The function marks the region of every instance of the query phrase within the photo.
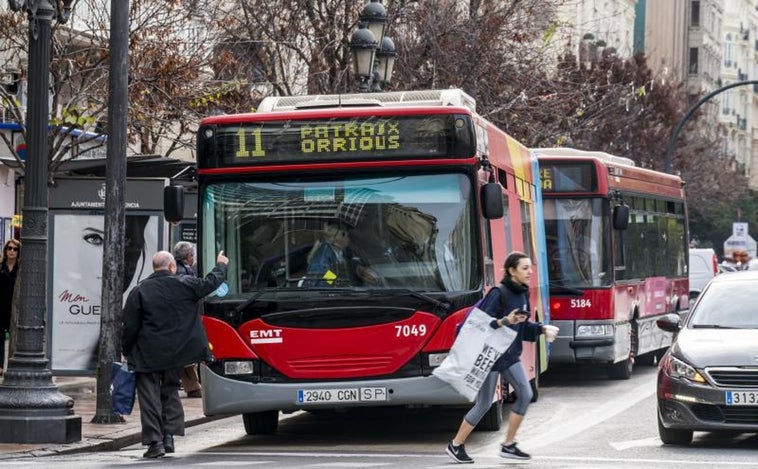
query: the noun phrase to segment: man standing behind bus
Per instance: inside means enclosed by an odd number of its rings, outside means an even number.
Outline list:
[[[190,275],[194,277],[197,275],[194,269],[195,259],[195,250],[192,243],[185,241],[180,241],[174,246],[173,253],[174,258],[177,265],[176,275]],[[197,364],[190,364],[184,368],[181,379],[181,383],[184,390],[189,398],[202,398],[202,393],[201,386],[198,375]]]
[[[216,265],[205,278],[175,275],[177,266],[173,256],[168,251],[158,251],[152,259],[154,273],[136,286],[129,294],[123,310],[122,352],[131,368],[136,371],[136,384],[141,414],[141,438],[143,445],[150,446],[142,457],[149,458],[158,458],[174,451],[174,435],[184,436],[184,414],[178,391],[180,378],[185,365],[200,362],[208,358],[208,343],[197,306],[198,301],[215,290],[226,278],[228,259],[221,250],[217,256]]]

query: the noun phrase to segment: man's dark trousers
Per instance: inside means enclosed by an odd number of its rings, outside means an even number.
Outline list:
[[[141,424],[142,428],[141,441],[144,446],[158,441],[162,442],[165,435],[184,436],[184,415],[183,408],[178,391],[184,366],[162,371],[146,373],[136,372],[136,384],[141,416]]]

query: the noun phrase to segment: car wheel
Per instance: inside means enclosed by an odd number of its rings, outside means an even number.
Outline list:
[[[664,427],[659,414],[658,417],[658,431],[660,439],[664,444],[673,445],[688,445],[691,443],[693,436],[693,431],[689,430],[675,429],[668,429]]]
[[[265,411],[265,412],[249,413],[242,414],[243,421],[245,430],[248,435],[262,435],[273,434],[276,430],[278,426],[279,411]]]
[[[475,428],[478,431],[498,431],[501,427],[503,420],[503,413],[504,407],[502,398],[492,404],[490,408],[480,421]]]

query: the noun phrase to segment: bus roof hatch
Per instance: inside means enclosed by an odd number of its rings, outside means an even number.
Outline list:
[[[420,106],[454,106],[465,107],[475,113],[476,103],[473,98],[460,89],[409,91],[378,93],[362,93],[338,95],[273,96],[264,98],[258,108],[258,112],[285,111],[307,108],[343,107],[368,106],[397,107]]]

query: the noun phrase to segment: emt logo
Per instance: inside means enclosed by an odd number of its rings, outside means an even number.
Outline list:
[[[250,343],[253,344],[278,343],[283,343],[282,333],[282,329],[272,329],[268,330],[250,330]]]

